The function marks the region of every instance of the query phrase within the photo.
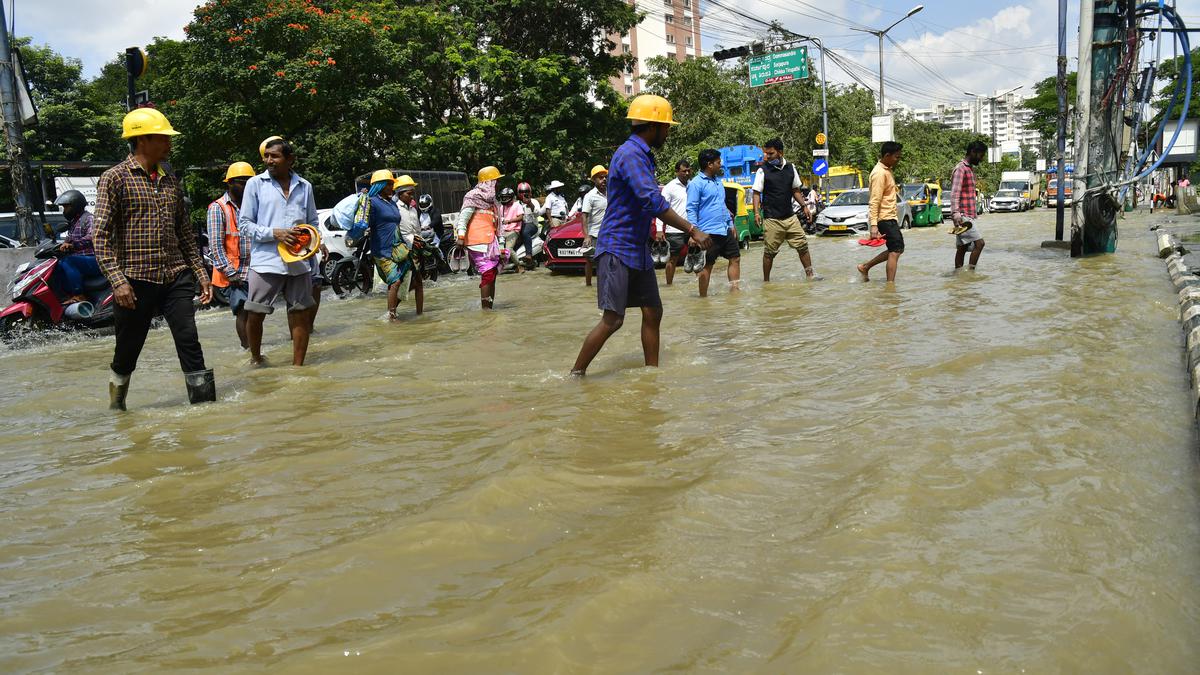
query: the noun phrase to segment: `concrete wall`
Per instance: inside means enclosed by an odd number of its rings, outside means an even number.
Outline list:
[[[11,297],[8,293],[13,274],[18,266],[33,259],[35,247],[23,247],[15,249],[0,249],[0,307],[7,306],[11,303]]]

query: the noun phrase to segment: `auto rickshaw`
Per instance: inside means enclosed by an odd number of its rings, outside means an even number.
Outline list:
[[[761,238],[763,233],[754,216],[752,207],[747,203],[748,196],[746,187],[732,181],[722,181],[726,196],[726,203],[734,217],[735,228],[740,248],[748,248],[752,239]]]
[[[933,183],[925,184],[905,184],[902,189],[903,195],[910,205],[913,214],[912,227],[932,227],[943,222],[944,218],[941,203],[941,190],[940,185]]]

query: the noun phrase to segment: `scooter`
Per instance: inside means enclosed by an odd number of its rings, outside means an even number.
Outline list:
[[[524,244],[513,248],[508,248],[510,253],[502,265],[502,271],[506,273],[517,272],[517,265],[522,265],[527,256]],[[534,261],[534,265],[544,261],[545,242],[540,235],[534,234],[531,238],[532,253],[529,257]],[[513,246],[519,242],[519,238],[516,232],[511,232],[504,235],[506,246]],[[526,264],[527,269],[532,268]]]
[[[96,328],[111,325],[113,321],[114,302],[112,290],[106,278],[102,276],[85,280],[83,290],[86,300],[64,305],[65,298],[55,292],[52,282],[53,275],[63,254],[58,250],[60,242],[47,240],[34,253],[35,260],[17,267],[11,287],[12,304],[0,311],[0,341],[12,341],[24,333],[40,330],[67,328]]]

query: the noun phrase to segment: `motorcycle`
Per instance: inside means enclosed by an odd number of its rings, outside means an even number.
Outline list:
[[[443,267],[450,269],[442,256],[440,247],[421,236],[415,238],[421,241],[424,245],[414,247],[409,255],[413,256],[415,272],[421,273],[423,281],[436,281]]]
[[[345,297],[357,290],[365,294],[369,293],[374,284],[374,265],[368,250],[369,236],[363,235],[349,256],[338,259],[331,269],[328,280],[338,297]]]
[[[529,270],[538,263],[544,261],[545,242],[540,235],[534,234],[531,238],[532,253],[529,257],[533,260],[532,265],[520,262],[526,258],[525,245],[516,246],[520,240],[516,232],[509,232],[504,235],[504,244],[509,252],[507,258],[502,261],[502,271],[506,273],[516,272],[518,265],[525,265]]]
[[[86,300],[64,304],[65,298],[55,291],[52,280],[63,254],[58,248],[61,242],[47,241],[36,250],[33,261],[22,265],[16,270],[11,287],[12,304],[0,311],[0,340],[7,342],[34,331],[63,328],[95,328],[113,325],[114,302],[112,290],[106,278],[102,276],[84,280],[83,290]]]

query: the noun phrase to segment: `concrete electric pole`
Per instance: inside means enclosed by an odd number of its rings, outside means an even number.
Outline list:
[[[0,1],[0,103],[2,108],[6,147],[14,197],[19,239],[26,244],[36,243],[40,226],[33,216],[33,207],[35,200],[28,155],[24,146],[22,116],[16,74],[16,62],[10,41],[4,3]]]

